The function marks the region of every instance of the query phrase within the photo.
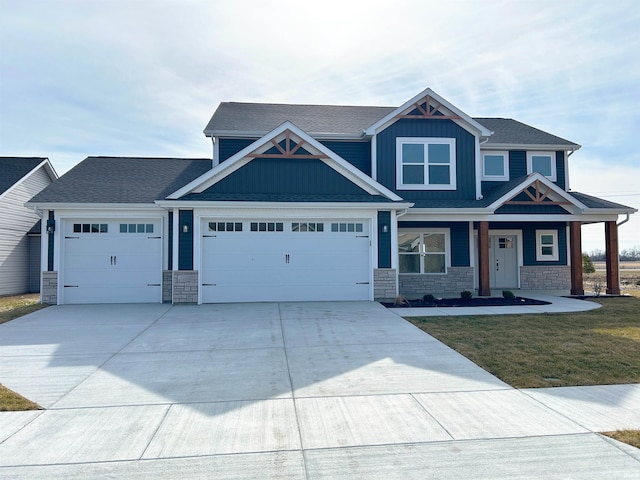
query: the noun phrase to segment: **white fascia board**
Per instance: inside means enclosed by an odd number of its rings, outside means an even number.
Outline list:
[[[396,116],[402,114],[409,109],[413,107],[415,103],[429,96],[437,101],[444,107],[461,118],[461,120],[471,128],[470,132],[480,136],[489,137],[494,133],[479,123],[449,102],[434,92],[429,88],[427,88],[387,115],[363,131],[368,135],[373,135],[393,122]],[[464,128],[461,123],[457,123]]]
[[[522,144],[500,143],[486,143],[481,145],[481,150],[523,150],[530,151],[534,150],[541,151],[556,151],[560,150],[569,151],[576,151],[581,148],[581,145],[566,145],[558,144],[560,145],[538,144]]]
[[[587,215],[599,215],[608,213],[617,215],[622,214],[633,214],[639,211],[631,207],[627,209],[603,208],[590,208],[584,213]]]
[[[177,199],[190,192],[200,193],[248,163],[253,159],[251,155],[266,145],[272,139],[289,130],[317,150],[328,157],[332,161],[321,160],[326,164],[369,193],[382,195],[394,201],[403,200],[398,195],[372,179],[345,160],[340,157],[288,120],[267,134],[246,147],[228,159],[167,197],[169,199]]]
[[[619,215],[608,212],[608,214],[593,215],[577,214],[550,214],[546,215],[516,214],[502,214],[498,215],[491,213],[468,213],[461,218],[453,218],[448,214],[437,214],[433,213],[423,214],[408,214],[402,217],[402,221],[420,221],[439,222],[446,221],[465,222],[467,221],[472,222],[485,221],[498,223],[509,222],[527,223],[538,222],[560,222],[579,221],[583,223],[596,223],[606,221],[616,221]]]
[[[282,210],[291,209],[341,209],[364,210],[403,210],[411,207],[413,203],[391,203],[365,202],[361,203],[339,202],[255,202],[233,201],[180,201],[160,200],[155,203],[160,207],[165,208],[204,208],[227,209],[236,209],[240,208],[251,209],[278,209]]]
[[[565,200],[569,202],[575,207],[583,212],[588,209],[583,203],[579,201],[570,194],[559,187],[538,172],[533,172],[526,177],[526,179],[512,189],[487,207],[493,211],[499,208],[507,201],[537,180],[539,181]]]
[[[432,209],[424,208],[412,208],[407,212],[406,216],[421,215],[445,215],[449,216],[454,215],[480,215],[491,214],[493,211],[487,208],[436,208]]]
[[[114,214],[120,211],[139,210],[157,210],[158,206],[154,203],[145,203],[141,204],[131,203],[42,203],[28,202],[24,205],[29,208],[36,208],[42,210],[88,210],[108,210],[114,212]]]

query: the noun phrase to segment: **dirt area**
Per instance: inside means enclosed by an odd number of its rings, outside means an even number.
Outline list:
[[[621,293],[636,296],[640,296],[640,262],[620,262],[620,279]],[[601,285],[603,295],[606,290],[606,268],[604,262],[593,262],[597,272],[590,274],[584,274],[584,290],[591,292],[593,291],[598,281]]]

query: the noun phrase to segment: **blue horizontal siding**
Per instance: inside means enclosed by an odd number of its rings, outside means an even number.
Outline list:
[[[475,137],[451,120],[420,120],[400,119],[388,127],[377,135],[377,180],[388,188],[396,192],[403,198],[411,201],[416,200],[428,200],[475,199]],[[421,190],[396,190],[396,141],[397,137],[431,137],[456,138],[456,172],[457,190],[453,191]]]
[[[469,237],[469,222],[435,222],[413,221],[404,221],[397,224],[399,228],[450,228],[451,256],[451,266],[458,267],[470,266]]]

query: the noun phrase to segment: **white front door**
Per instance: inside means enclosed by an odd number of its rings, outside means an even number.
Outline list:
[[[285,219],[255,220],[221,220],[207,219],[202,222],[202,303],[273,301],[349,300],[367,300],[371,299],[370,276],[370,245],[369,222],[365,220],[334,220],[302,219],[293,221]]]
[[[490,264],[489,268],[490,274],[490,284],[491,288],[518,288],[517,264],[517,237],[514,235],[489,235]]]
[[[65,220],[63,241],[62,300],[64,304],[87,303],[153,303],[162,301],[162,250],[161,221],[157,219],[82,219]]]

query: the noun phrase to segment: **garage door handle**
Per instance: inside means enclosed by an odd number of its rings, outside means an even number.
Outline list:
[[[117,265],[117,256],[113,256],[113,265]]]
[[[285,263],[288,264],[290,263],[290,256],[289,254],[285,254]]]
[[[367,285],[371,282],[356,282],[356,284],[361,285]]]
[[[163,237],[159,236],[155,236],[151,237],[146,237],[149,239],[160,239]]]
[[[110,259],[110,264],[113,265],[113,256],[111,256]]]
[[[157,287],[161,286],[161,284],[147,284],[147,286]]]
[[[77,288],[80,286],[76,285],[64,285],[64,288]]]
[[[79,237],[75,236],[66,236],[63,238],[68,239],[79,239]]]

